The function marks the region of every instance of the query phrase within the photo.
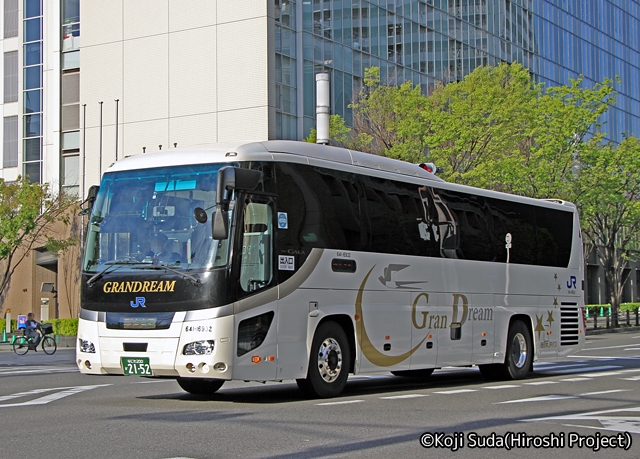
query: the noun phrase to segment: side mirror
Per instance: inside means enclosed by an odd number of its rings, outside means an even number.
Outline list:
[[[242,190],[249,191],[255,189],[262,178],[262,172],[256,170],[240,168],[235,168],[231,166],[222,167],[218,172],[216,207],[212,223],[212,237],[216,240],[222,240],[227,239],[229,234],[228,215],[228,207],[230,199],[224,195],[229,190]]]

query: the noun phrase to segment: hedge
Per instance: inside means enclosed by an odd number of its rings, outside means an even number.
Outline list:
[[[623,311],[627,311],[634,312],[640,307],[640,303],[623,303],[620,305],[620,309]]]
[[[595,314],[599,316],[601,308],[605,308],[609,310],[609,315],[611,315],[610,304],[588,304],[584,307],[586,307],[589,315]],[[619,306],[621,311],[628,311],[633,312],[637,311],[640,307],[640,303],[623,303]]]
[[[78,328],[78,318],[68,318],[66,319],[52,319],[44,321],[43,323],[51,323],[53,326],[53,333],[57,335],[68,336],[76,336]]]
[[[78,323],[78,318],[69,318],[67,319],[52,319],[44,321],[43,323],[51,323],[53,326],[53,333],[57,335],[68,336],[73,336],[77,335]],[[6,319],[0,319],[0,333],[5,330],[6,324]],[[11,329],[12,331],[17,329],[17,319],[11,319]]]
[[[6,329],[6,319],[2,318],[4,319],[0,319],[0,333]],[[10,330],[15,330],[17,327],[17,319],[11,319],[11,325]]]

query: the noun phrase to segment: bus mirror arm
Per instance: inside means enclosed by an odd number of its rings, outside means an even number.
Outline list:
[[[228,213],[229,197],[224,195],[227,190],[242,190],[249,191],[255,189],[262,178],[262,172],[257,170],[238,168],[229,166],[221,168],[218,172],[216,210],[213,217],[212,226],[212,237],[216,240],[223,240],[228,238]]]

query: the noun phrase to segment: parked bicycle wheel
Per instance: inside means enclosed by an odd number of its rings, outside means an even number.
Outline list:
[[[27,338],[23,336],[19,336],[21,337],[16,337],[13,343],[13,349],[15,353],[19,355],[23,355],[27,353],[29,349],[29,342]]]
[[[57,345],[54,338],[50,336],[47,335],[43,337],[42,344],[42,348],[45,353],[49,355],[53,354],[55,353],[57,349]]]

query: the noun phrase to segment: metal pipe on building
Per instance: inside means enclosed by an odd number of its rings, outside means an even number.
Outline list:
[[[98,180],[100,181],[101,177],[102,165],[102,147],[103,141],[102,143],[103,119],[103,101],[99,101],[100,109],[99,133],[99,175]]]
[[[316,124],[316,143],[325,145],[329,144],[330,134],[329,130],[330,120],[330,83],[329,74],[325,72],[316,74]]]

